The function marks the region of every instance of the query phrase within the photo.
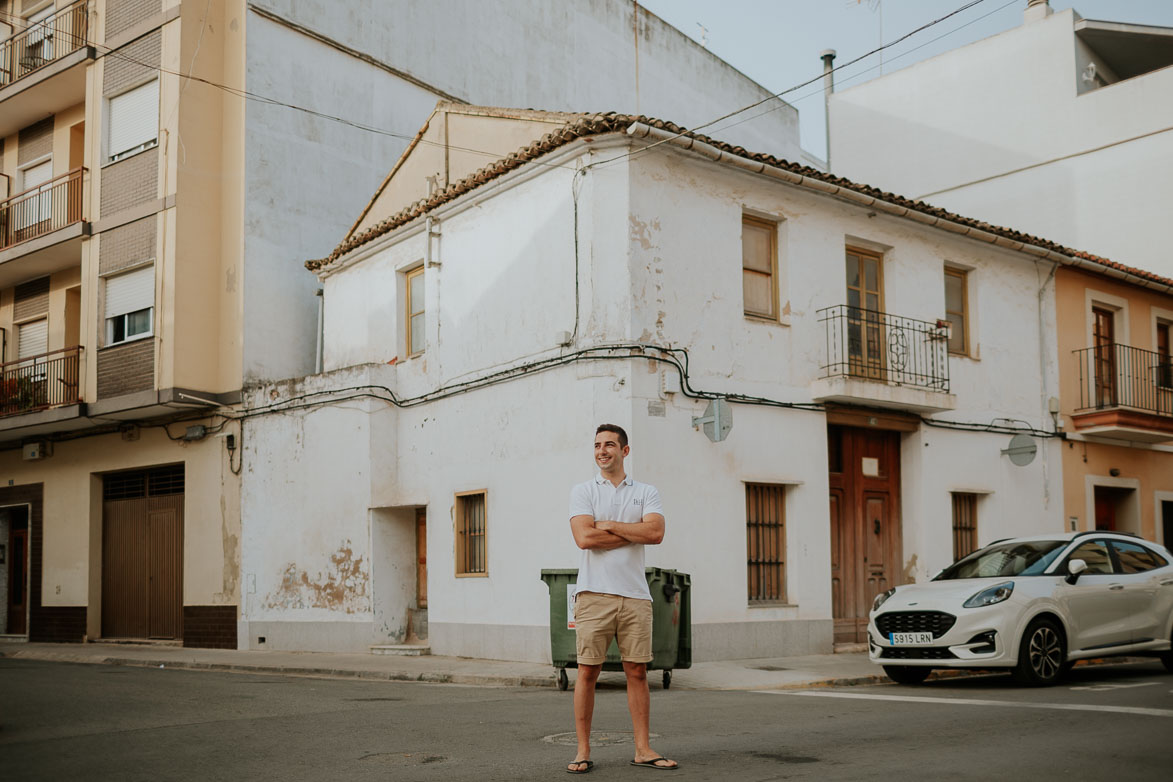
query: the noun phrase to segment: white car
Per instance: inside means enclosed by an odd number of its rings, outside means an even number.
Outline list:
[[[869,620],[869,655],[893,681],[904,684],[922,683],[933,668],[1011,669],[1017,681],[1034,686],[1054,684],[1078,659],[1119,655],[1158,656],[1173,673],[1173,555],[1161,546],[1127,534],[1099,531],[1009,539],[995,542],[955,562],[927,583],[898,586],[876,596]]]

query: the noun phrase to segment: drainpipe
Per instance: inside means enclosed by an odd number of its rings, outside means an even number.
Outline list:
[[[834,90],[833,61],[836,56],[836,51],[831,48],[819,53],[824,65],[824,74],[823,78],[824,86],[825,128],[826,160],[827,173],[831,173],[831,150],[829,104],[830,98]]]
[[[320,374],[323,370],[324,312],[324,290],[320,288],[314,293],[318,300],[318,312],[317,335],[315,366],[315,374]]]

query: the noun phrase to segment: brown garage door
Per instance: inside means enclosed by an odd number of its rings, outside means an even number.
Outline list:
[[[103,488],[103,558],[102,635],[106,638],[179,639],[182,634],[182,591],[184,472],[182,464],[167,467],[106,475]]]

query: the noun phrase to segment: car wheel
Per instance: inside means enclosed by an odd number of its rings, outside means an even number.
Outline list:
[[[1173,635],[1171,635],[1171,650],[1160,654],[1160,659],[1168,672],[1173,673]]]
[[[912,666],[901,666],[889,665],[883,667],[885,674],[896,683],[907,685],[915,685],[923,683],[930,673],[932,669],[928,667]]]
[[[1054,620],[1047,618],[1040,618],[1031,622],[1023,636],[1019,651],[1017,666],[1014,670],[1014,677],[1020,683],[1031,686],[1047,686],[1056,683],[1064,673],[1064,665],[1066,661],[1066,645],[1061,629]]]

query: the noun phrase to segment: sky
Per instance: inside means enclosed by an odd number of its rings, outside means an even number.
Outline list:
[[[783,92],[822,74],[821,51],[836,49],[835,66],[840,66],[968,4],[969,0],[697,0],[637,0],[645,7],[772,92]],[[976,6],[916,34],[909,39],[835,73],[836,89],[844,89],[1020,25],[1028,0],[982,0]],[[1173,27],[1173,0],[1050,0],[1055,11],[1073,7],[1083,18]],[[799,110],[802,148],[820,158],[825,158],[824,109],[821,81],[782,96]]]

